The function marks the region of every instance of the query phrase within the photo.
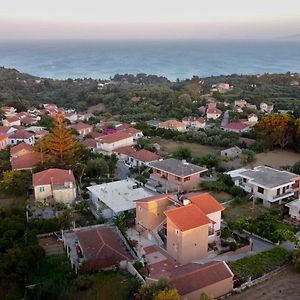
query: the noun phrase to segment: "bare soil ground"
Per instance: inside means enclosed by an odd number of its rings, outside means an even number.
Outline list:
[[[225,192],[210,192],[213,196],[214,197],[221,203],[228,201],[234,198],[233,197],[233,196]]]
[[[47,256],[54,255],[63,254],[64,252],[64,250],[62,242],[57,240],[58,239],[53,236],[49,236],[45,237],[42,237],[38,238],[38,242],[40,246],[44,249]]]
[[[300,153],[288,150],[282,150],[276,149],[278,150],[268,151],[270,152],[256,154],[256,161],[252,164],[246,167],[250,167],[262,165],[267,165],[278,169],[283,166],[291,166],[295,164],[296,162],[300,161]],[[223,162],[222,164],[227,167],[232,168],[238,168],[243,167],[240,159],[235,159],[235,160],[227,162]]]
[[[153,140],[161,146],[161,151],[163,152],[172,153],[178,149],[179,147],[183,147],[188,148],[191,150],[193,156],[196,157],[200,157],[204,155],[212,153],[219,154],[222,149],[219,147],[214,147],[195,143],[191,143],[176,141],[164,139],[158,137]]]
[[[88,113],[92,113],[96,111],[102,111],[106,108],[105,107],[103,103],[99,103],[99,104],[92,106],[89,107],[87,111]]]
[[[255,299],[264,300],[300,300],[300,274],[293,272],[291,267],[288,268],[282,271],[270,279],[263,282],[246,290],[239,294],[231,296],[226,299],[233,300],[251,300]]]

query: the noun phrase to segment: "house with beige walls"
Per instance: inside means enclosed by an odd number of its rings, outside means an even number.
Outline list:
[[[153,171],[150,176],[150,180],[159,187],[166,193],[176,191],[189,191],[195,188],[198,188],[200,183],[201,174],[207,171],[207,168],[201,167],[195,164],[189,163],[184,160],[179,160],[171,158],[167,159],[150,163],[149,166]]]
[[[72,171],[62,169],[53,168],[32,174],[32,183],[33,184],[35,200],[38,201],[49,201],[62,202],[66,204],[70,204],[73,203],[76,197],[76,184],[74,176]]]
[[[224,209],[222,205],[212,196],[208,193],[194,193],[184,195],[178,198],[176,195],[168,194],[164,194],[141,199],[136,201],[136,228],[138,232],[148,239],[157,242],[159,246],[166,248],[168,254],[181,264],[187,263],[207,256],[208,252],[208,245],[217,241],[221,232],[221,213]]]
[[[186,130],[186,125],[182,122],[178,121],[174,119],[170,119],[172,120],[169,120],[159,123],[158,128],[160,128],[174,130],[181,132],[185,132]]]

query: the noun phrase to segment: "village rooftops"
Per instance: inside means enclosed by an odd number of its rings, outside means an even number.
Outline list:
[[[59,169],[55,168],[51,168],[34,174],[32,176],[33,186],[46,185],[52,184],[57,185],[62,185],[66,182],[70,182],[75,183],[75,179],[72,171],[70,170]]]
[[[193,292],[212,285],[226,279],[233,278],[233,274],[225,262],[221,261],[215,261],[203,264],[191,263],[183,265],[173,269],[168,277],[170,278],[170,282],[178,291],[181,296],[186,295]]]
[[[162,171],[173,174],[176,176],[180,177],[184,177],[192,175],[197,173],[201,173],[207,171],[207,169],[187,162],[171,158],[165,160],[153,162],[150,163],[149,166]]]
[[[17,130],[17,131],[13,133],[13,134],[9,136],[9,138],[14,139],[28,139],[34,136],[34,134],[30,132],[23,130]]]
[[[27,152],[29,153],[26,153],[21,156],[16,156],[11,158],[11,166],[13,170],[22,170],[33,169],[38,163],[38,159],[36,153],[32,152]]]
[[[82,122],[80,122],[75,124],[68,127],[75,129],[76,130],[82,130],[91,128],[94,127],[90,125]]]
[[[269,167],[263,166],[259,166],[251,170],[240,169],[240,173],[239,170],[235,170],[235,173],[230,173],[230,175],[235,174],[235,176],[239,176],[243,177],[248,178],[250,183],[253,183],[259,186],[272,189],[282,185],[284,185],[290,182],[293,183],[296,178],[300,176],[298,175],[290,172],[277,170]]]
[[[189,204],[189,205],[184,206],[165,211],[164,213],[171,222],[175,224],[176,227],[182,231],[185,231],[212,223],[212,222],[202,211],[197,205],[193,204]]]
[[[135,181],[131,179],[125,179],[127,180],[122,180],[108,183],[104,183],[99,185],[95,185],[87,187],[87,189],[115,213],[118,213],[129,210],[134,209],[136,206],[134,201],[139,199],[143,199],[155,195],[155,193],[143,187],[139,187]]]
[[[234,122],[230,123],[226,125],[223,126],[224,129],[237,130],[244,130],[250,127],[249,126],[249,125],[246,124],[241,122]]]

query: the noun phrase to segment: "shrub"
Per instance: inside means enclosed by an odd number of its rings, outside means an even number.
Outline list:
[[[238,248],[238,244],[235,242],[230,242],[229,245],[230,250],[233,251],[237,250]]]
[[[74,283],[77,289],[80,290],[85,290],[89,289],[92,285],[92,281],[90,276],[86,274],[83,274],[76,278],[75,282]]]

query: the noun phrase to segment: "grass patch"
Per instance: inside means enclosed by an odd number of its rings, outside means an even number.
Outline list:
[[[274,249],[256,254],[233,262],[229,262],[229,266],[235,275],[240,278],[244,279],[250,276],[254,279],[260,277],[265,274],[283,265],[288,262],[291,258],[291,254],[286,250],[280,247],[273,248]]]
[[[233,199],[234,197],[228,193],[224,192],[213,192],[215,191],[209,193],[218,201],[218,202],[223,203]]]
[[[237,204],[235,203],[231,203],[226,209],[223,213],[224,215],[224,219],[228,222],[235,222],[239,219],[243,217],[247,217],[251,216],[255,218],[266,213],[270,211],[270,209],[266,207],[259,203],[256,203],[253,211],[252,206],[252,201],[246,200],[242,200],[242,202]]]
[[[129,299],[133,299],[133,295],[139,289],[140,283],[137,279],[133,277],[127,272],[106,271],[91,275],[90,274],[91,282],[91,286],[87,290],[83,291],[79,291],[75,287],[69,295],[68,299],[88,300],[92,299],[103,300],[111,299],[118,300]]]

